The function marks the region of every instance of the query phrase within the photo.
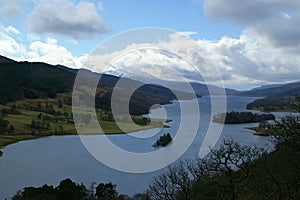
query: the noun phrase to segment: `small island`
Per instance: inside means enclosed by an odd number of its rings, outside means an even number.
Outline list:
[[[272,114],[260,114],[248,112],[239,112],[231,111],[233,112],[221,113],[213,117],[213,121],[218,123],[233,124],[251,123],[255,123],[260,122],[271,120],[275,120],[275,116]]]
[[[163,147],[167,146],[171,141],[172,143],[172,138],[170,134],[171,133],[167,133],[167,134],[162,135],[164,136],[160,136],[160,138],[151,146],[156,147],[162,146]]]

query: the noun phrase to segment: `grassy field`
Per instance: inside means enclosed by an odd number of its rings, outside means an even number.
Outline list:
[[[4,116],[1,111],[1,117],[9,122],[8,127],[13,126],[13,131],[10,130],[0,133],[0,148],[19,141],[33,139],[53,135],[73,135],[78,134],[73,121],[72,107],[64,103],[65,94],[53,99],[27,99],[22,101],[18,101],[5,105],[0,105],[0,110],[8,110]],[[122,134],[147,129],[161,127],[165,127],[164,123],[169,120],[157,119],[152,119],[150,124],[145,123],[144,125],[131,124],[125,121],[120,123],[123,129],[121,130],[119,126],[112,120],[104,120],[100,119],[101,115],[103,111],[97,109],[97,115],[98,119],[90,122],[79,132],[82,134]],[[142,121],[146,119],[139,116],[134,116],[135,120]],[[99,123],[103,131],[102,132],[97,129]],[[34,125],[37,123],[38,121],[38,125]],[[0,155],[2,154],[0,150]]]
[[[14,143],[25,140],[27,140],[39,138],[39,136],[27,135],[1,135],[0,138],[0,145],[1,147]]]

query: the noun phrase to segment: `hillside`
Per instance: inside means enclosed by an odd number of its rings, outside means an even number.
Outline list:
[[[274,111],[281,112],[279,111],[288,112],[299,112],[300,110],[300,106],[299,97],[293,96],[286,96],[288,97],[283,96],[281,97],[267,97],[262,99],[258,99],[248,104],[246,107],[249,110],[259,110],[267,112],[276,112]]]
[[[0,55],[0,61],[1,65],[3,63],[14,63],[17,62],[11,59]]]
[[[290,83],[282,85],[277,85],[279,86],[274,85],[270,87],[265,87],[257,88],[253,90],[242,92],[238,95],[244,96],[248,96],[267,97],[265,96],[272,97],[293,96],[295,96],[300,95],[300,82],[292,82],[294,83]]]
[[[0,57],[0,136],[0,148],[7,145],[18,141],[52,135],[56,135],[77,134],[74,124],[72,108],[72,93],[74,83],[78,70],[59,65],[54,66],[46,63],[37,62],[33,63],[27,62],[17,62],[5,57]],[[88,70],[82,70],[87,74],[101,77],[96,92],[95,100],[97,119],[101,126],[105,134],[121,134],[151,128],[160,127],[164,126],[164,119],[150,119],[153,123],[148,126],[150,120],[139,115],[149,112],[150,107],[156,104],[165,104],[169,103],[176,98],[172,91],[164,87],[146,84],[126,78],[121,78],[115,76],[95,73]],[[111,110],[111,95],[114,90],[119,90],[126,94],[134,87],[139,86],[132,95],[129,102],[129,111],[134,122],[141,126],[133,127],[125,115],[120,113],[113,117]],[[119,118],[125,129],[120,129],[115,122],[115,118]],[[121,79],[125,83],[115,88],[117,82]],[[181,92],[187,99],[192,97],[189,93]],[[127,100],[121,98],[117,100],[121,104]],[[86,123],[92,123],[89,116],[85,116],[87,120]],[[83,96],[83,98],[89,98],[89,96]],[[2,153],[0,150],[0,157]]]
[[[33,99],[50,97],[55,98],[57,93],[62,93],[71,92],[76,75],[75,73],[71,73],[67,71],[63,70],[51,65],[43,63],[16,62],[15,62],[13,63],[1,63],[0,66],[0,103],[3,104],[10,102],[27,98]]]
[[[73,90],[73,86],[76,76],[77,70],[71,69],[60,65],[55,66],[44,63],[16,62],[1,56],[3,62],[0,63],[0,104],[6,104],[13,101],[26,99],[53,98],[62,93],[69,93]],[[169,89],[155,85],[145,85],[137,90],[132,97],[130,103],[130,107],[133,114],[138,114],[147,113],[150,107],[154,104],[164,104],[168,103],[176,97],[174,95]],[[102,105],[95,103],[103,109],[110,110],[110,99],[113,88],[120,78],[115,76],[103,74],[98,86],[101,91],[101,97],[97,96],[101,99]],[[125,84],[122,89],[126,90],[137,84],[143,84],[140,82],[134,81],[130,79],[125,79]],[[189,94],[185,93],[184,94],[189,98]],[[87,70],[87,73],[93,73]],[[103,107],[104,104],[107,105]]]
[[[255,100],[247,105],[247,109],[252,110],[257,110],[269,112],[281,111],[284,112],[299,112],[299,101],[297,97],[298,96],[300,95],[300,82],[292,82],[294,83],[282,84],[268,85],[255,88],[249,91],[242,92],[238,95],[244,96],[248,96],[263,97],[265,98]]]
[[[270,89],[271,88],[283,86],[285,84],[272,84],[268,85],[264,85],[251,89],[251,91],[259,90],[266,89]]]
[[[215,95],[223,95],[223,94],[225,90],[226,95],[237,95],[241,92],[233,89],[225,88],[224,88],[212,85],[202,83],[198,82],[188,82],[191,86],[197,96],[202,97],[200,96]],[[184,82],[166,81],[161,81],[162,83],[171,87],[172,89],[180,91],[186,91],[186,84],[188,84]]]
[[[223,94],[224,90],[227,96],[228,95],[237,95],[241,92],[236,90],[227,88],[223,89],[223,88],[211,85],[206,85],[201,83],[193,82],[192,81],[191,85],[198,96],[213,95],[218,95]]]

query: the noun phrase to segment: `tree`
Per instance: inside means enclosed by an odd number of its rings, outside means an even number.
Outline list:
[[[187,165],[186,166],[184,162],[179,162],[178,164],[171,166],[169,166],[166,172],[154,178],[154,180],[150,186],[148,191],[147,192],[151,199],[159,200],[160,199],[166,199],[171,200],[180,198],[186,200],[190,199],[190,192],[192,180],[191,179],[191,173],[188,168]]]
[[[52,186],[45,185],[41,187],[36,188],[32,187],[25,187],[22,191],[18,191],[16,195],[11,199],[14,200],[85,200],[89,199],[90,195],[89,197],[88,191],[85,186],[76,184],[69,179],[64,179],[66,180],[61,181],[58,187],[55,188]]]
[[[172,138],[170,134],[171,133],[166,133],[168,134],[165,134],[161,136],[160,137],[155,143],[153,146],[153,147],[162,146],[163,146],[163,147],[168,145],[172,140]]]
[[[41,120],[43,115],[42,113],[39,113],[37,116],[39,120]]]
[[[223,144],[217,149],[212,149],[210,154],[205,159],[198,158],[194,160],[190,160],[173,165],[168,167],[167,171],[155,177],[147,192],[150,198],[154,200],[164,199],[168,200],[185,199],[183,200],[194,199],[229,199],[233,200],[238,199],[242,199],[249,184],[250,170],[254,165],[254,161],[262,155],[263,151],[255,147],[247,146],[243,146],[231,140],[224,140]]]
[[[299,160],[300,154],[300,116],[286,116],[281,119],[276,121],[273,123],[269,123],[267,127],[268,134],[271,135],[274,140],[275,144],[275,149],[272,153],[264,155],[262,159],[257,162],[259,171],[263,171],[263,175],[253,176],[258,180],[255,182],[259,183],[258,192],[262,194],[269,199],[300,199],[300,184],[299,180],[300,172],[300,164]]]
[[[27,187],[22,190],[24,191],[18,191],[14,196],[12,199],[13,200],[57,200],[56,195],[57,190],[53,188],[53,186],[44,185],[44,186],[37,188],[31,187]]]
[[[61,200],[78,200],[87,199],[88,197],[88,191],[84,185],[78,185],[69,179],[64,179],[66,180],[61,181],[58,187],[57,186],[58,192],[58,199]]]
[[[135,194],[132,198],[132,200],[150,200],[150,196],[148,194],[142,193],[139,193]]]
[[[288,146],[296,143],[299,142],[300,134],[300,116],[285,116],[279,120],[275,120],[274,123],[268,123],[267,128],[267,133],[272,136],[273,136],[275,140],[276,148],[278,148],[283,145],[287,145]]]
[[[296,102],[297,108],[297,112],[300,113],[300,96],[296,96]]]
[[[59,125],[57,130],[58,132],[58,134],[63,134],[64,133],[63,126],[61,125]]]
[[[100,183],[96,188],[96,199],[99,200],[113,200],[117,199],[118,195],[117,191],[116,190],[116,185],[111,184],[113,183],[109,183],[103,184],[105,183]]]
[[[20,114],[20,112],[15,104],[14,104],[10,107],[10,111],[8,111],[12,114],[16,115]]]
[[[31,124],[30,126],[35,129],[37,129],[41,128],[41,125],[39,120],[32,119]]]
[[[8,132],[10,133],[14,132],[15,129],[13,125],[11,125],[13,124],[9,125]]]
[[[4,108],[2,109],[1,110],[1,117],[7,117],[8,113],[9,113],[8,109]]]
[[[0,133],[2,133],[7,132],[9,123],[9,121],[4,119],[5,118],[0,118]]]
[[[63,106],[61,99],[58,99],[58,103],[57,101],[58,108],[62,108]]]
[[[42,104],[39,100],[38,105],[38,110],[41,110],[42,108]]]
[[[50,130],[51,126],[51,125],[48,121],[46,124],[46,129]]]
[[[26,187],[22,190],[17,192],[11,200],[132,200],[129,196],[123,194],[119,195],[115,188],[117,187],[111,183],[101,183],[95,188],[95,183],[92,183],[88,190],[83,184],[77,184],[70,179],[65,179],[60,182],[59,186],[55,187],[46,185],[37,188],[33,187]],[[149,200],[149,198],[138,198],[137,200]]]
[[[231,111],[233,112],[221,113],[215,116],[213,120],[216,122],[228,124],[232,124],[249,123],[265,121],[270,120],[275,120],[275,116],[272,114],[254,114],[250,112],[239,112]]]
[[[225,196],[221,198],[228,198],[233,200],[242,198],[243,196],[241,194],[248,185],[249,177],[249,172],[254,160],[258,159],[264,151],[255,147],[247,146],[243,146],[238,143],[231,140],[224,140],[222,145],[217,149],[213,149],[208,157],[209,161],[208,163],[209,171],[222,176],[223,177],[222,182],[218,181],[217,185],[219,185],[220,189],[224,191]],[[236,171],[239,169],[240,173],[237,177]]]

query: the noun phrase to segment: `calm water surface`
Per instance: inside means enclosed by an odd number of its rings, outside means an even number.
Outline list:
[[[117,185],[117,190],[121,193],[132,195],[136,193],[145,191],[155,175],[161,173],[163,169],[155,172],[140,174],[133,174],[116,171],[104,165],[91,156],[82,144],[78,136],[52,136],[35,140],[25,141],[10,145],[2,149],[4,154],[0,159],[0,199],[9,198],[13,196],[16,192],[26,186],[42,186],[43,184],[58,185],[60,181],[66,178],[70,178],[77,183],[84,183],[88,188],[91,183],[111,182]],[[147,152],[155,150],[151,145],[162,133],[169,132],[175,135],[180,119],[180,110],[177,101],[172,104],[163,106],[167,112],[168,118],[174,120],[168,124],[171,128],[162,130],[159,134],[151,137],[141,139],[132,137],[128,135],[112,135],[108,137],[119,146],[130,151],[137,152]],[[240,125],[225,125],[217,145],[219,145],[224,137],[230,138],[243,144],[256,145],[260,147],[265,147],[270,149],[272,145],[268,137],[262,137],[253,135],[253,131],[244,128],[254,126],[257,124],[242,124]],[[201,118],[198,132],[196,138],[190,148],[183,155],[180,159],[191,158],[195,158],[199,151],[201,143],[208,127],[208,124],[211,118],[210,109],[210,101],[209,97],[204,97],[196,100],[200,102]],[[245,111],[246,104],[254,100],[256,98],[242,97],[228,97],[227,106],[227,111]],[[134,133],[140,135],[147,135],[153,131],[145,130]],[[156,117],[160,117],[159,110],[154,110],[151,116]],[[92,139],[98,139],[106,136],[83,136]],[[276,113],[276,116],[283,116],[283,113]],[[188,116],[191,118],[191,123],[194,123],[192,116]],[[186,124],[187,131],[190,124]],[[189,104],[189,101],[185,101],[184,104]]]

